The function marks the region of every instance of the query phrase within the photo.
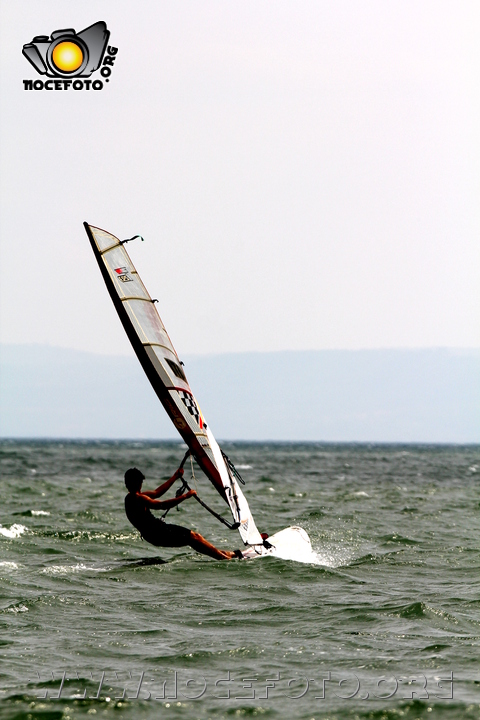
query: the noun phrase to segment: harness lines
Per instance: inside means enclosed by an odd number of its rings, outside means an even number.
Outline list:
[[[237,529],[241,523],[231,523],[206,504],[198,495],[194,495],[195,500],[216,518],[230,529]],[[188,491],[191,489],[186,479],[183,477],[181,487],[176,491],[175,497],[178,497],[184,494],[185,490]],[[182,469],[189,456],[191,460],[192,477],[195,480],[192,457],[190,450],[188,450],[185,455],[178,469]],[[164,520],[170,509],[169,507],[162,516]],[[229,462],[229,465],[234,465]]]

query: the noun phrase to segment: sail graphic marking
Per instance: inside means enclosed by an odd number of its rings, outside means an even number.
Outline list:
[[[201,428],[203,424],[200,414],[199,410],[195,401],[194,397],[187,392],[183,391],[179,391],[179,395],[184,404],[188,411],[194,418],[196,422],[199,426]]]

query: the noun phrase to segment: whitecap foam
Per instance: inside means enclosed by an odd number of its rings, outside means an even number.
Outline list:
[[[21,604],[6,609],[7,612],[17,613],[22,612],[28,612],[28,608],[25,605]]]
[[[18,564],[14,562],[10,561],[0,561],[0,569],[13,570],[18,569]]]
[[[235,466],[237,470],[242,470],[253,469],[253,466],[246,464],[240,464]]]
[[[1,535],[7,538],[16,538],[23,534],[28,528],[20,524],[15,523],[9,528],[4,527],[0,524],[0,535]]]
[[[32,510],[31,512],[32,516],[50,516],[50,512],[42,510]]]
[[[49,574],[64,574],[86,570],[90,570],[84,563],[78,563],[75,565],[68,566],[64,565],[53,565],[43,569],[42,572]]]
[[[43,569],[42,572],[48,574],[54,574],[52,575],[75,573],[85,571],[93,571],[98,572],[103,571],[108,568],[102,567],[96,567],[88,566],[83,563],[78,563],[74,565],[52,565]]]

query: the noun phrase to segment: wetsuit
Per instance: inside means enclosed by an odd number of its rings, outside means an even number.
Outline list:
[[[143,539],[155,546],[172,547],[182,547],[190,544],[191,540],[191,531],[181,526],[166,523],[161,519],[155,517],[143,499],[130,493],[125,496],[125,510],[127,517],[131,523],[140,533]]]

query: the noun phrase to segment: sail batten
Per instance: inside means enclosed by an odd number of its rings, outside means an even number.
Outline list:
[[[209,426],[206,422],[188,382],[184,370],[154,303],[138,274],[124,246],[120,240],[108,232],[84,223],[93,250],[109,293],[132,346],[154,390],[176,428],[205,474],[230,508],[235,523],[239,523],[238,531],[246,545],[262,544],[262,539],[254,521],[247,502]]]

